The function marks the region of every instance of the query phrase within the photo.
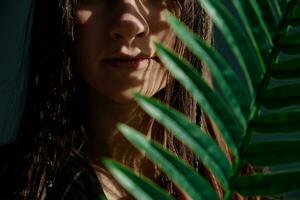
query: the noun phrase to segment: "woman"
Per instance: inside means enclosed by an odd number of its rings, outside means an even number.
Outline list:
[[[185,113],[193,121],[199,123],[215,138],[229,156],[224,144],[189,94],[185,90],[165,69],[155,55],[153,40],[159,41],[190,61],[209,81],[209,74],[202,68],[202,64],[191,55],[176,37],[166,22],[162,12],[168,9],[176,15],[193,30],[210,43],[212,34],[210,20],[195,0],[86,0],[52,0],[50,1],[37,1],[33,27],[27,105],[22,126],[22,149],[24,160],[22,167],[26,167],[20,179],[24,180],[16,186],[20,192],[14,195],[21,199],[96,199],[103,192],[109,200],[116,199],[133,199],[130,195],[117,183],[99,161],[102,156],[110,157],[134,169],[138,173],[147,177],[165,189],[177,199],[185,199],[185,195],[154,165],[140,153],[115,130],[116,123],[123,122],[139,130],[149,137],[158,141],[186,161],[209,180],[221,198],[222,191],[214,176],[200,164],[192,152],[142,111],[132,99],[131,92],[138,91],[145,96],[153,96]]]

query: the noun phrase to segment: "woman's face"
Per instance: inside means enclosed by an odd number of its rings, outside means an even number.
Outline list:
[[[180,14],[180,7],[177,1],[173,0],[134,0],[82,0],[76,12],[77,29],[73,48],[74,52],[73,59],[75,66],[79,73],[89,86],[102,95],[112,100],[119,102],[125,102],[132,99],[131,94],[132,91],[138,91],[144,95],[149,96],[153,95],[165,86],[166,80],[166,69],[155,59],[155,49],[152,40],[161,42],[166,46],[170,48],[174,47],[175,38],[174,34],[168,25],[163,15],[163,11],[167,9],[178,15]]]

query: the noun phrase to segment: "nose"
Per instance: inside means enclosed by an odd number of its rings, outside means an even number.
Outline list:
[[[122,1],[122,2],[119,8],[119,15],[115,15],[117,16],[111,26],[110,31],[110,36],[114,39],[121,39],[127,41],[125,42],[130,42],[136,38],[138,37],[139,38],[147,36],[149,33],[149,26],[147,21],[143,15],[140,12],[136,5],[135,0],[127,0],[126,2]]]

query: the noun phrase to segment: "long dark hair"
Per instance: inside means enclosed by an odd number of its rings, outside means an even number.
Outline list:
[[[55,184],[55,177],[67,159],[76,154],[82,156],[81,151],[86,140],[84,120],[80,118],[85,94],[82,82],[76,73],[71,73],[71,44],[74,37],[74,29],[76,25],[73,14],[77,4],[76,0],[52,0],[48,1],[36,1],[35,13],[30,51],[29,83],[26,109],[24,114],[22,131],[24,136],[25,146],[29,153],[28,160],[28,167],[26,171],[26,180],[21,195],[25,199],[40,199],[43,193],[49,194]],[[202,112],[188,92],[169,74],[166,88],[155,97],[184,113],[192,121],[201,125],[222,147],[230,159],[230,156],[225,144],[213,128],[209,120]],[[156,140],[185,160],[200,173],[206,177],[221,197],[223,196],[221,187],[209,170],[202,166],[193,152],[170,134],[164,127],[153,121],[151,138]],[[212,39],[212,22],[196,0],[181,0],[181,20],[210,44]],[[200,61],[195,58],[177,38],[174,49],[178,54],[185,58],[209,81],[210,77],[209,73]],[[175,197],[179,198],[179,192],[173,184],[157,166],[155,166],[155,174],[153,180]]]

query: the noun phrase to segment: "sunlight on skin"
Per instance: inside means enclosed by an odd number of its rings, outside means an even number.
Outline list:
[[[90,18],[92,15],[93,11],[91,10],[85,10],[83,9],[77,12],[77,17],[81,19],[80,20],[79,22],[82,24],[85,24]]]
[[[110,54],[117,53],[137,56],[142,54],[148,57],[153,57],[155,53],[154,45],[150,40],[155,40],[164,43],[167,47],[172,47],[174,42],[174,37],[163,16],[162,11],[166,9],[164,5],[157,2],[150,4],[149,2],[143,3],[139,1],[126,0],[121,6],[107,5],[101,5],[93,3],[85,5],[78,9],[77,16],[79,27],[79,40],[75,42],[79,50],[76,54],[76,59],[77,67],[80,73],[87,82],[101,94],[115,101],[122,102],[126,102],[132,98],[131,95],[132,91],[138,91],[147,96],[152,96],[165,86],[166,70],[156,60],[151,60],[148,66],[139,70],[101,67],[101,60],[107,58]],[[127,38],[117,41],[109,37],[109,31],[121,32],[121,34],[125,34]],[[132,36],[132,31],[141,31],[147,33],[142,37],[138,37]],[[100,18],[104,19],[111,18],[110,25],[100,20]],[[126,26],[129,27],[127,32],[121,29]],[[101,50],[100,45],[106,48]],[[81,49],[86,50],[83,54]],[[113,12],[115,16],[111,16]]]
[[[73,46],[73,57],[72,64],[89,87],[87,110],[88,145],[87,156],[95,170],[106,195],[109,200],[118,199],[130,199],[128,195],[103,167],[99,160],[100,156],[106,156],[132,167],[140,169],[140,173],[150,177],[153,176],[153,167],[150,162],[127,141],[122,135],[117,133],[115,127],[118,122],[123,122],[139,130],[149,127],[149,119],[131,98],[132,91],[137,91],[146,96],[152,96],[165,87],[167,75],[167,71],[157,59],[149,59],[155,57],[155,49],[153,41],[158,41],[170,48],[174,47],[175,35],[167,23],[163,13],[166,9],[178,14],[178,7],[175,9],[173,1],[167,7],[165,1],[155,0],[84,0],[77,9],[75,18],[77,22],[75,38]],[[137,67],[130,66],[131,62],[125,61],[121,64],[115,61],[120,58],[124,59],[124,56],[148,58],[136,63]],[[107,59],[112,59],[107,63]]]

